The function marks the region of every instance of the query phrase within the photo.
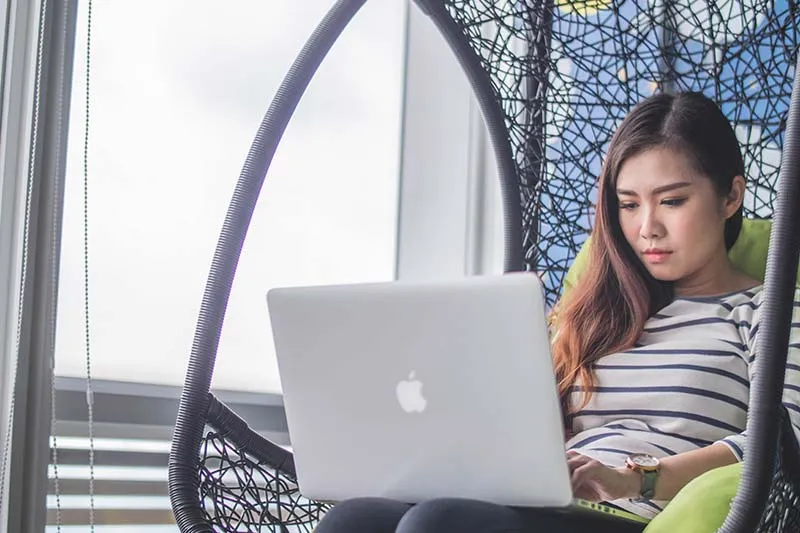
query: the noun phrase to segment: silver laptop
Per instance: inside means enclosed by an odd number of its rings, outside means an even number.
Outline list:
[[[362,496],[386,497],[412,503],[435,497],[464,497],[520,506],[566,506],[572,502],[559,405],[550,354],[542,286],[535,274],[517,274],[493,277],[474,277],[438,282],[406,282],[272,289],[267,296],[288,425],[302,495],[316,500],[335,501]]]
[[[406,282],[272,289],[267,296],[290,437],[295,457],[299,488],[304,497],[322,501],[337,501],[357,497],[384,497],[411,503],[439,497],[469,498],[516,506],[549,507],[591,511],[639,521],[646,521],[620,509],[573,499],[565,453],[561,415],[551,358],[543,289],[538,276],[520,273],[490,277],[473,277],[437,282]]]

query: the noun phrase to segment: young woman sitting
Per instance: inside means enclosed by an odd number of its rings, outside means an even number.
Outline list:
[[[599,194],[588,263],[576,286],[558,303],[553,314],[553,358],[565,420],[566,452],[576,498],[607,503],[645,517],[655,517],[687,483],[710,470],[743,461],[750,381],[757,352],[762,284],[734,268],[727,253],[739,235],[745,190],[744,163],[734,131],[715,103],[698,93],[659,94],[642,101],[626,116],[611,141],[599,181]],[[599,531],[640,531],[643,526],[627,522],[599,524],[582,514],[530,508],[510,508],[483,502],[454,499],[432,500],[415,505],[375,498],[339,502],[321,521],[316,533],[448,533]],[[794,318],[783,399],[798,438],[800,430],[800,318]],[[800,298],[795,294],[795,317],[800,317]]]

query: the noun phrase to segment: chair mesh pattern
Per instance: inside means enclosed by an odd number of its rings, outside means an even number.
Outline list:
[[[244,452],[230,440],[212,430],[205,435],[201,449],[201,459],[199,467],[199,490],[204,516],[216,531],[269,533],[310,532],[330,506],[309,500],[301,496],[294,478],[266,463],[251,453]]]
[[[757,533],[773,533],[777,532],[794,533],[800,532],[800,495],[797,484],[797,479],[792,480],[780,469],[773,482],[773,486],[770,492],[766,509]]]
[[[767,504],[756,533],[800,533],[800,447],[795,439],[786,409],[782,409],[783,426],[782,437],[782,453],[779,459],[771,490],[768,496]]]
[[[573,1],[447,0],[445,5],[453,19],[459,24],[492,80],[504,110],[509,136],[519,171],[523,211],[525,267],[543,274],[550,305],[556,301],[564,276],[590,229],[596,195],[595,183],[607,145],[618,124],[635,103],[656,91],[697,90],[716,100],[732,122],[743,148],[750,187],[745,202],[745,216],[771,218],[775,191],[800,30],[797,1],[731,0],[662,0],[628,1],[594,0]]]
[[[613,131],[633,104],[656,91],[699,90],[716,100],[732,122],[743,148],[750,186],[745,202],[746,216],[771,218],[796,53],[799,39],[798,4],[793,0],[718,0],[573,1],[445,0],[444,4],[487,70],[502,106],[521,185],[525,268],[543,274],[549,304],[555,303],[565,275],[590,229],[595,198],[595,179],[599,175],[602,158]],[[229,532],[271,532],[310,531],[329,506],[302,499],[292,477],[245,451],[212,430],[205,437],[199,463],[200,494],[205,515],[215,530]],[[781,467],[776,476],[759,532],[800,532],[798,471]]]
[[[547,1],[447,0],[445,4],[452,18],[460,25],[491,79],[502,106],[520,178],[525,268],[542,274],[549,305],[555,303],[568,270],[590,230],[602,158],[615,129],[634,104],[657,91],[699,90],[716,101],[733,125],[743,150],[748,181],[744,216],[771,219],[799,41],[798,2],[789,0],[650,0],[633,2],[608,0]],[[778,468],[759,532],[798,532],[800,485],[798,469]]]

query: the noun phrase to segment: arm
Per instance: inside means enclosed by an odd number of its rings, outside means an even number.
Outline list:
[[[785,373],[782,402],[788,413],[793,427],[795,437],[800,443],[800,288],[795,292],[795,296],[787,356],[787,364]],[[751,331],[747,343],[750,355],[749,366],[749,378],[752,383],[755,366],[754,362],[758,357],[758,341],[760,334],[760,308],[754,314]],[[728,445],[738,459],[742,460],[746,450],[746,430],[738,434],[729,436],[719,441]]]
[[[725,466],[742,460],[746,452],[746,431],[725,438],[706,447],[661,459],[661,470],[655,486],[655,500],[670,500],[691,480],[714,468]],[[570,451],[569,463],[573,486],[577,497],[594,501],[608,501],[620,498],[635,498],[639,496],[641,487],[641,475],[626,468],[609,468],[585,456]],[[795,298],[783,394],[783,403],[789,414],[796,438],[800,441],[800,290],[797,290]],[[753,362],[757,355],[757,341],[758,335],[757,330],[748,335],[748,348],[752,357],[748,364],[751,381],[754,368]],[[752,327],[758,327],[759,317],[757,312],[753,318]]]
[[[689,481],[710,470],[740,461],[745,450],[746,432],[724,438],[718,442],[704,448],[661,459],[661,468],[655,487],[655,500],[666,500],[673,498]],[[783,395],[783,404],[788,410],[796,438],[800,439],[800,289],[795,294],[795,298],[787,359],[787,365]],[[634,472],[628,471],[630,485],[627,490],[634,491],[634,497],[638,496],[641,485],[640,476]],[[758,332],[750,336],[749,348],[752,355],[756,355]],[[754,365],[751,361],[749,368],[750,378],[752,382]],[[759,321],[757,313],[752,325],[756,327]]]
[[[625,467],[611,468],[587,456],[581,455],[574,451],[568,453],[568,462],[571,474],[571,481],[576,497],[592,501],[610,501],[626,498],[635,499],[640,497],[642,485],[642,475]],[[706,447],[661,459],[661,469],[655,485],[655,500],[670,500],[691,480],[712,469],[736,463],[738,459],[726,444],[715,443]]]
[[[670,500],[687,484],[695,478],[712,469],[736,463],[738,459],[725,444],[716,443],[703,448],[682,453],[661,459],[661,467],[655,486],[654,500]],[[634,499],[640,496],[642,480],[640,474],[624,467],[616,470],[621,472],[627,480],[625,494],[621,497]]]
[[[787,366],[785,376],[785,383],[783,395],[783,404],[787,409],[793,428],[795,437],[800,443],[800,288],[795,292],[795,297],[787,358]]]

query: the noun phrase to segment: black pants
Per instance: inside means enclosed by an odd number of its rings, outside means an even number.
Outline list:
[[[413,506],[396,501],[374,498],[360,498],[341,502],[335,506],[324,516],[314,533],[639,533],[644,529],[644,525],[602,515],[544,509],[514,508],[479,501],[462,499],[439,499],[427,501]]]

